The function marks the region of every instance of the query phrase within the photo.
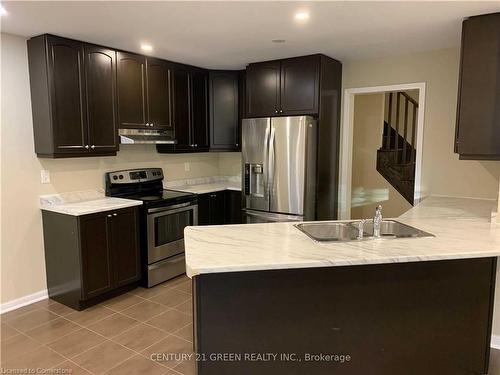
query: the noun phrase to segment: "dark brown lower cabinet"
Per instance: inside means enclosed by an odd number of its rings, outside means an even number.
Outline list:
[[[48,289],[50,298],[75,309],[80,310],[106,299],[119,294],[136,286],[140,278],[139,224],[137,207],[128,208],[80,216],[74,216],[48,211],[42,213],[43,221],[46,267]]]
[[[235,191],[226,190],[198,195],[198,225],[213,225],[234,224],[238,224],[242,222],[241,213],[241,191]]]
[[[199,225],[220,225],[224,224],[225,214],[225,191],[219,191],[210,193],[198,195],[198,221]]]
[[[242,195],[241,191],[226,190],[225,195],[225,224],[242,224]]]
[[[199,375],[289,375],[293,374],[322,375],[456,375],[487,374],[490,347],[497,258],[472,259],[313,268],[247,271],[199,274],[193,278],[194,342],[197,359],[195,373]],[[219,353],[230,353],[231,359],[221,361]]]

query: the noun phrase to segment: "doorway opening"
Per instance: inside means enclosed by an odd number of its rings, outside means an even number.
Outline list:
[[[347,89],[345,93],[344,110],[344,118],[342,132],[339,216],[342,219],[356,219],[372,217],[377,205],[383,205],[385,217],[397,217],[409,209],[421,200],[421,169],[424,107],[425,103],[425,83],[414,84]]]

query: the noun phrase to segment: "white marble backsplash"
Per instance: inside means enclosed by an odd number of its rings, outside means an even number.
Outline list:
[[[110,197],[106,197],[103,189],[98,189],[94,190],[87,190],[40,196],[40,209],[74,216],[78,216],[107,211],[142,205],[142,201]]]
[[[91,189],[93,190],[88,190],[69,192],[47,195],[43,195],[39,197],[40,201],[40,206],[43,208],[49,206],[87,201],[95,200],[104,198],[105,194],[103,189]]]
[[[165,188],[173,189],[181,187],[197,185],[203,185],[215,183],[229,183],[236,184],[241,183],[241,176],[211,176],[207,177],[200,177],[198,178],[166,181],[164,183]]]

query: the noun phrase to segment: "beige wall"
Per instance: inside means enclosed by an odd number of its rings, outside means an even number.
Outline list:
[[[383,208],[383,216],[396,218],[412,207],[376,169],[377,157],[377,150],[381,147],[385,105],[385,93],[378,94],[356,95],[354,106],[353,152],[352,171],[351,219],[372,218],[377,205],[381,204]]]
[[[423,145],[422,186],[424,195],[429,193],[445,195],[496,199],[498,191],[498,181],[500,174],[500,162],[458,161],[458,155],[453,153],[459,62],[459,48],[454,48],[401,56],[392,56],[381,59],[376,59],[345,63],[343,67],[343,88],[351,88],[422,82],[426,83],[425,123]]]
[[[124,145],[116,157],[63,159],[57,160],[36,158],[34,151],[27,60],[26,41],[22,38],[1,33],[1,175],[2,180],[1,199],[1,299],[2,303],[40,291],[46,288],[41,217],[38,202],[39,195],[104,187],[104,173],[108,171],[136,167],[162,167],[168,180],[208,176],[239,174],[239,169],[234,168],[232,160],[238,158],[239,152],[235,155],[225,154],[222,158],[223,169],[219,170],[219,153],[172,155],[157,154],[154,145]],[[40,172],[43,168],[50,171],[51,184],[40,184]],[[189,163],[190,171],[185,172],[185,163]]]
[[[220,174],[226,176],[230,176],[241,175],[242,169],[242,164],[241,153],[231,152],[226,153],[219,153],[219,168]]]

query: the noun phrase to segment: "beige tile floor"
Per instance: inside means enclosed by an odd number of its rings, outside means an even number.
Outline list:
[[[192,319],[191,282],[185,275],[150,289],[138,288],[128,293],[81,312],[77,312],[54,301],[46,300],[18,309],[0,316],[1,325],[0,332],[0,365],[2,369],[49,368],[70,370],[73,375],[87,374],[129,375],[195,375],[193,362],[176,360],[166,361],[153,361],[151,355],[157,353],[192,353]],[[490,375],[500,375],[500,350],[491,350]]]
[[[188,361],[183,362],[177,359],[160,361],[151,359],[151,355],[157,353],[192,353],[192,308],[191,281],[184,275],[149,289],[138,288],[128,293],[81,312],[73,310],[52,300],[46,300],[0,315],[1,326],[0,331],[1,348],[0,353],[0,366],[4,369],[42,368],[47,369],[68,369],[72,375],[109,374],[194,375],[194,365]]]

